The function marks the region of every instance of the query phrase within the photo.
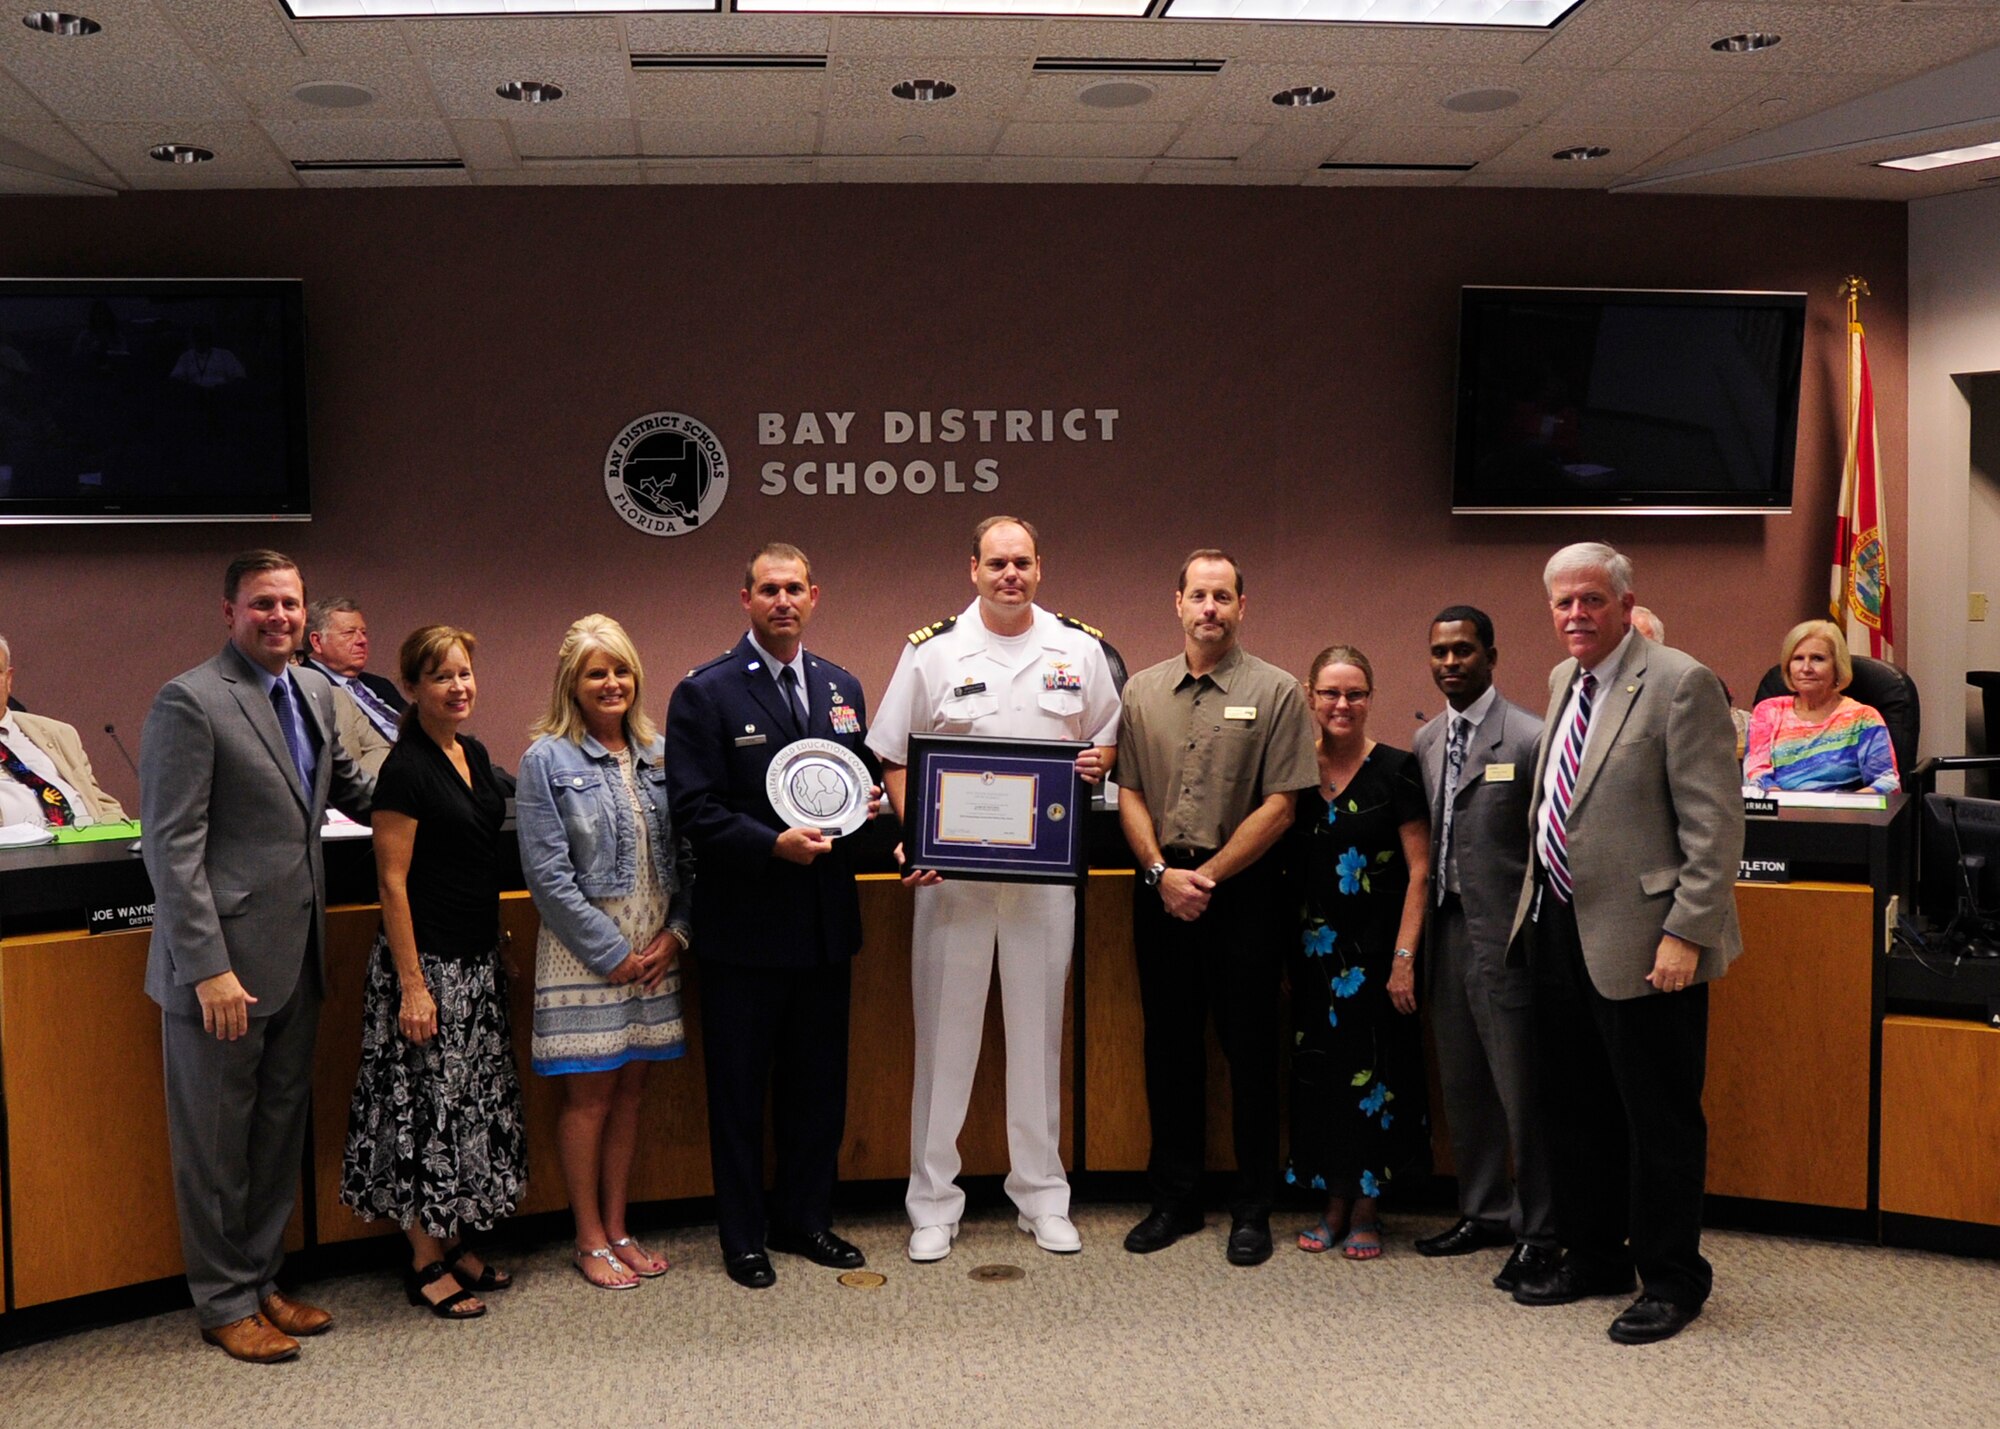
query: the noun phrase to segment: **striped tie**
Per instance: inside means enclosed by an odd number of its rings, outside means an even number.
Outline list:
[[[1445,774],[1442,793],[1436,876],[1436,901],[1441,907],[1449,890],[1449,860],[1451,852],[1455,802],[1465,759],[1470,723],[1464,718],[1453,718],[1445,756]]]
[[[1574,795],[1588,731],[1596,681],[1593,674],[1586,672],[1581,679],[1572,717],[1559,756],[1553,795],[1550,805],[1547,835],[1542,852],[1550,888],[1565,904],[1573,901],[1573,881],[1567,859],[1566,824]]]

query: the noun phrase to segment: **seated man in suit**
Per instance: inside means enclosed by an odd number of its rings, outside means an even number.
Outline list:
[[[10,699],[14,673],[9,642],[0,635],[0,726],[0,826],[35,824],[56,828],[122,821],[127,817],[121,806],[98,786],[75,727],[60,721],[23,712]]]
[[[312,602],[308,612],[304,663],[326,675],[337,691],[345,692],[384,742],[376,767],[398,735],[398,721],[408,703],[393,681],[365,671],[370,646],[366,620],[355,601],[342,595]],[[347,742],[352,720],[341,725],[342,742],[354,753],[357,745]]]

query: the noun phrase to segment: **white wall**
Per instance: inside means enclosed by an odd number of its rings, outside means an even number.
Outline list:
[[[2000,372],[2000,191],[1990,189],[1916,201],[1909,208],[1909,567],[1900,575],[1904,632],[1897,653],[1918,683],[1925,705],[1924,754],[1962,753],[1974,695],[1962,682],[1967,668],[1989,664],[2000,608],[2000,543],[1990,539],[1991,517],[1985,501],[1974,503],[1970,470],[1973,393],[1990,394],[1995,384],[1966,380],[1977,374]],[[1967,594],[1982,589],[1996,602],[1984,628],[1967,623]]]

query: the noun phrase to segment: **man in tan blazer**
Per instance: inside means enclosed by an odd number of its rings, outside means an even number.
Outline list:
[[[1508,962],[1531,965],[1542,1107],[1552,1150],[1557,1231],[1565,1256],[1548,1273],[1519,1282],[1513,1298],[1535,1306],[1631,1292],[1636,1267],[1643,1292],[1609,1327],[1612,1340],[1631,1345],[1669,1338],[1697,1317],[1712,1288],[1712,1268],[1699,1252],[1707,1131],[1701,1103],[1706,1057],[1708,986],[1742,950],[1733,896],[1745,831],[1732,724],[1720,679],[1685,653],[1645,640],[1629,626],[1634,600],[1630,560],[1604,544],[1582,542],[1555,553],[1544,572],[1555,629],[1569,656],[1553,670],[1530,812],[1531,858],[1515,915]]]
[[[347,688],[336,686],[331,694],[337,735],[342,745],[364,772],[372,778],[378,775],[393,745],[390,740],[383,736]]]
[[[127,816],[118,802],[99,788],[75,727],[61,721],[7,708],[14,675],[9,642],[0,635],[0,825],[39,823],[47,827],[123,821]]]

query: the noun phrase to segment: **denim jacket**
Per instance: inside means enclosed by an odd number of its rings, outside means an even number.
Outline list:
[[[522,758],[516,794],[516,826],[524,875],[539,915],[554,936],[592,970],[606,976],[637,948],[621,937],[613,920],[593,902],[628,895],[637,887],[636,828],[615,755],[587,734],[580,745],[562,736],[538,737]],[[642,805],[650,811],[650,849],[660,883],[669,900],[666,925],[687,939],[690,926],[692,855],[671,829],[663,740],[656,738],[649,747],[633,746],[634,772]]]

